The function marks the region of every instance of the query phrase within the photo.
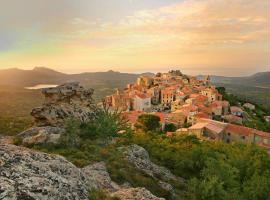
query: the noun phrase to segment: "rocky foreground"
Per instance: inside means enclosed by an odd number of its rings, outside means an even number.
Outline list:
[[[27,199],[32,200],[37,200],[50,199],[87,200],[89,197],[89,191],[96,189],[103,189],[109,191],[112,197],[117,197],[122,200],[161,200],[164,198],[159,198],[155,196],[150,192],[144,188],[132,188],[122,187],[113,182],[110,177],[103,162],[93,164],[82,169],[78,168],[61,156],[48,154],[35,151],[22,147],[12,145],[0,144],[0,199],[7,200]]]
[[[62,156],[47,154],[23,147],[12,145],[13,138],[4,137],[0,139],[0,200],[86,200],[91,198],[91,191],[96,190],[104,190],[112,197],[116,197],[121,200],[161,200],[164,198],[158,198],[145,188],[140,187],[136,188],[132,187],[130,183],[120,185],[112,181],[104,162],[99,162],[82,168],[78,168]],[[23,145],[58,143],[60,136],[66,133],[64,123],[69,118],[74,118],[79,121],[84,122],[94,117],[96,107],[92,99],[93,89],[86,90],[77,83],[69,83],[53,88],[44,89],[45,102],[40,108],[34,108],[31,114],[35,119],[35,125],[31,128],[21,133],[17,136],[21,141]],[[132,165],[139,171],[155,180],[162,189],[174,196],[175,191],[171,183],[175,181],[183,183],[183,179],[175,176],[167,169],[152,162],[146,150],[138,145],[129,145],[131,146],[119,147],[118,149],[124,156],[127,162]]]

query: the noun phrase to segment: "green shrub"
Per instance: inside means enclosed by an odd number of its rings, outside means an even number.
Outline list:
[[[103,190],[97,189],[95,190],[93,190],[89,192],[89,200],[119,200],[119,198],[115,197],[110,197],[109,193]]]
[[[146,132],[151,131],[156,131],[161,128],[160,123],[160,117],[150,114],[143,114],[139,116],[136,125],[135,123],[135,127],[138,129],[141,129]]]

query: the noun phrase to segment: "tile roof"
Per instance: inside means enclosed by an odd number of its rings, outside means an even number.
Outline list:
[[[255,134],[258,135],[265,137],[266,137],[270,138],[270,133],[265,132],[250,128],[238,125],[232,124],[228,124],[226,128],[226,131],[235,133],[248,136],[249,135]]]
[[[145,99],[150,98],[152,97],[148,94],[142,93],[138,93],[134,96],[140,97],[138,98]]]
[[[243,110],[239,107],[235,106],[231,106],[230,108],[231,112],[243,112]]]
[[[149,113],[159,117],[160,118],[160,122],[163,123],[165,122],[165,114],[160,112],[156,112],[152,113]]]

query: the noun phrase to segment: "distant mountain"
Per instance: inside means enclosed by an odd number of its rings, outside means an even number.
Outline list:
[[[214,75],[210,77],[213,83],[233,84],[248,86],[263,87],[270,88],[270,71],[268,72],[260,72],[250,76],[240,77],[230,77],[220,76],[216,76]],[[206,77],[203,75],[199,75],[198,77],[199,79],[203,79]]]
[[[155,75],[152,73],[146,73],[140,74],[124,73],[116,72],[111,70],[106,72],[88,72],[77,74],[69,74],[61,73],[51,69],[43,67],[36,67],[31,70],[25,70],[14,68],[12,69],[0,70],[0,85],[6,85],[22,87],[30,87],[41,84],[51,84],[55,85],[62,84],[66,82],[79,81],[84,87],[91,87],[95,89],[95,98],[99,99],[114,92],[114,88],[123,88],[129,83],[135,82],[138,77],[142,75],[153,76]]]
[[[259,104],[270,108],[270,72],[261,72],[250,76],[242,77],[235,77],[215,76],[211,76],[211,79],[214,85],[219,86],[225,87],[227,91],[247,101]],[[198,78],[202,80],[206,77],[202,75],[199,75]]]
[[[41,67],[37,67],[32,70],[24,70],[15,68],[3,70],[0,70],[0,84],[3,85],[10,85],[26,87],[27,86],[32,86],[37,84],[44,83],[49,84],[58,83],[65,79],[66,75],[62,73],[49,69]]]
[[[10,85],[26,87],[33,86],[39,84],[60,84],[65,82],[74,81],[78,81],[85,85],[91,86],[92,85],[103,85],[112,84],[118,87],[124,87],[127,83],[134,82],[139,76],[144,75],[152,76],[155,74],[150,73],[138,74],[124,73],[116,72],[111,70],[106,72],[88,72],[77,74],[69,74],[61,73],[51,69],[43,67],[36,67],[32,70],[25,70],[14,68],[10,69],[0,70],[0,85]]]

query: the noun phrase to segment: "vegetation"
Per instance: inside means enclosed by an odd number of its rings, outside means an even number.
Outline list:
[[[174,124],[170,123],[169,123],[165,125],[164,132],[173,132],[177,130],[177,128]]]
[[[253,111],[246,108],[245,107],[246,116],[244,116],[245,118],[244,123],[243,125],[248,127],[264,131],[269,132],[270,132],[270,123],[266,122],[264,118],[264,116],[266,116],[270,115],[270,108],[266,107],[264,107],[254,102],[250,101],[247,101],[255,105],[256,109]],[[235,106],[243,105],[243,104],[247,102],[246,100],[232,94],[227,93],[225,88],[223,87],[217,87],[218,91],[222,94],[224,99],[228,101],[229,101],[230,105]]]
[[[102,190],[93,190],[89,192],[89,200],[119,200],[119,198],[114,197],[110,197],[108,193],[106,191]]]
[[[217,86],[226,88],[227,92],[231,93],[231,94],[235,95],[245,101],[250,101],[254,103],[262,105],[267,108],[270,109],[270,87],[262,86],[261,87],[259,86],[249,84],[245,85],[234,84],[224,83],[215,83]]]
[[[134,187],[145,187],[157,196],[172,199],[217,200],[221,199],[254,200],[269,199],[268,195],[270,186],[270,157],[266,151],[254,145],[236,144],[227,144],[220,142],[199,141],[195,136],[186,136],[186,135],[171,137],[167,137],[159,132],[153,134],[157,124],[156,119],[148,116],[141,119],[148,120],[153,119],[154,123],[149,123],[151,132],[129,134],[132,132],[127,125],[117,113],[109,113],[105,110],[99,112],[96,118],[89,122],[82,124],[72,120],[67,122],[68,133],[62,136],[61,143],[56,145],[40,145],[32,147],[47,152],[61,154],[76,165],[80,167],[99,161],[105,161],[109,173],[112,179],[119,184],[129,183]],[[149,153],[152,161],[169,169],[176,175],[186,179],[186,184],[182,185],[174,182],[171,183],[175,189],[177,196],[173,197],[159,186],[156,180],[141,171],[137,170],[134,166],[127,162],[123,154],[122,147],[134,143],[144,147]],[[104,191],[97,190],[92,192],[91,199],[109,199]],[[118,133],[121,128],[126,128],[126,132],[122,134]]]
[[[110,113],[106,108],[97,111],[96,117],[86,123],[79,123],[78,121],[71,119],[66,122],[66,134],[62,135],[61,139],[59,144],[36,145],[32,147],[45,152],[58,154],[62,155],[77,166],[82,167],[95,162],[104,161],[113,180],[120,184],[129,183],[134,187],[144,187],[151,191],[155,195],[169,199],[179,199],[179,196],[173,197],[165,191],[158,185],[157,181],[137,169],[125,160],[121,147],[131,144],[137,144],[145,148],[149,153],[152,161],[168,168],[176,175],[185,178],[186,182],[185,186],[172,182],[177,194],[181,194],[181,199],[204,200],[225,200],[229,199],[250,200],[254,200],[269,199],[270,185],[270,158],[266,151],[254,145],[236,144],[227,144],[220,142],[199,141],[195,136],[187,136],[167,137],[159,131],[160,125],[158,117],[151,115],[142,116],[139,120],[138,126],[142,128],[144,133],[133,133],[125,120],[122,119],[119,112]],[[15,134],[20,131],[23,130],[31,124],[31,120],[23,118],[24,113],[20,111],[16,112],[21,100],[11,102],[0,95],[0,110],[1,112],[0,125],[1,134]],[[269,131],[269,127],[263,120],[263,115],[270,115],[269,109],[260,106],[256,104],[256,111],[246,110],[248,120],[245,125],[262,130]],[[246,102],[240,98],[228,93],[222,88],[218,88],[225,98],[233,105]],[[112,200],[104,191],[98,190],[90,192],[90,199],[94,200],[99,199]],[[16,122],[14,118],[9,118],[12,114],[5,111],[12,102],[12,112],[18,116]],[[28,114],[31,102],[33,101],[35,94],[33,94],[31,101],[23,110]],[[174,130],[174,126],[166,125],[166,131]],[[28,101],[26,97],[23,102]],[[31,107],[36,104],[31,104]]]
[[[136,128],[139,129],[140,129],[146,132],[151,131],[156,131],[160,129],[161,128],[160,123],[160,117],[150,114],[143,114],[139,116],[136,124],[135,125]]]
[[[169,168],[173,173],[186,179],[188,183],[186,190],[186,199],[213,199],[217,200],[222,199],[269,199],[267,197],[270,184],[270,157],[265,151],[255,146],[250,146],[242,144],[233,144],[229,145],[224,143],[203,142],[199,142],[195,136],[182,136],[167,138],[161,135],[138,135],[134,138],[134,142],[146,148],[154,160],[158,163]],[[262,182],[258,181],[262,178]]]
[[[30,113],[33,107],[41,105],[43,98],[40,91],[36,91],[28,90],[18,87],[12,86],[0,86],[0,135],[15,135],[31,126],[33,122]]]

